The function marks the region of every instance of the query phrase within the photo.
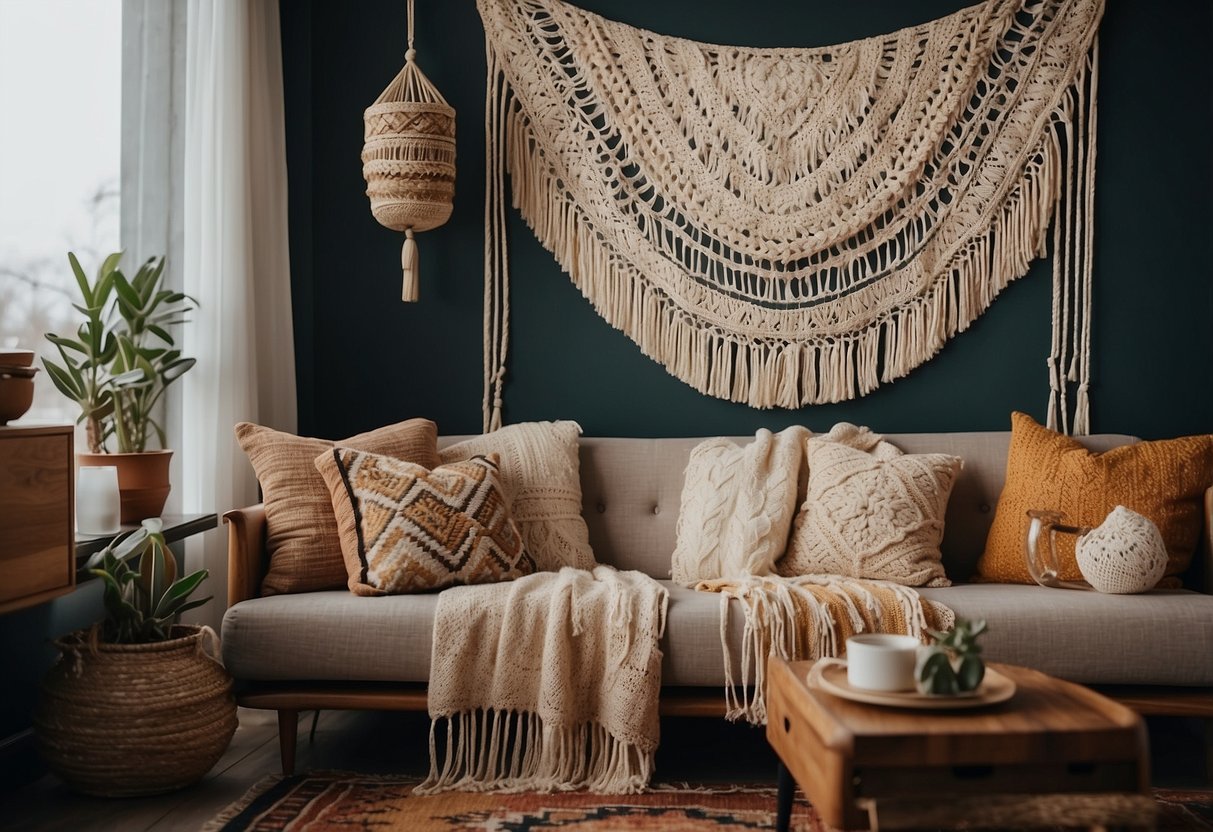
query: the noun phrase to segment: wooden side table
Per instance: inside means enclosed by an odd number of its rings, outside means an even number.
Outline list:
[[[0,576],[0,614],[45,602],[72,591],[75,585],[75,564],[73,558],[73,427],[69,425],[49,426],[0,426]]]
[[[834,827],[848,829],[886,829],[949,826],[977,818],[1017,827],[1044,824],[1062,819],[1069,824],[1107,824],[1151,829],[1156,808],[1150,793],[1147,735],[1139,715],[1090,689],[1025,668],[994,665],[1018,684],[1015,696],[1006,703],[972,711],[921,711],[855,703],[809,687],[807,678],[812,662],[787,662],[774,658],[768,667],[768,740],[780,758],[778,830],[786,830],[795,786],[798,782],[822,819]]]

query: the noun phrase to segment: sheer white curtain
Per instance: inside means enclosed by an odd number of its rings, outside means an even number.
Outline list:
[[[277,0],[189,0],[187,25],[184,201],[184,291],[197,299],[200,308],[183,330],[186,354],[198,357],[198,365],[182,379],[182,497],[184,511],[223,511],[257,502],[256,483],[248,463],[233,439],[233,424],[245,419],[292,432],[296,424],[294,357],[290,298],[282,73]],[[203,608],[206,622],[217,626],[226,604],[226,547],[223,535],[212,534],[186,555],[191,569],[205,566],[211,573],[209,590],[217,600]]]

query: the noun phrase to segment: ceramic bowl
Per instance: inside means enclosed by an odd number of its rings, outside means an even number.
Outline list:
[[[6,366],[29,367],[33,365],[35,354],[34,350],[16,349],[0,349],[0,366]]]

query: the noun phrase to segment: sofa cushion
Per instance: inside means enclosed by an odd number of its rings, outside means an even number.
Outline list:
[[[228,609],[222,625],[222,652],[224,665],[238,679],[263,681],[282,680],[427,682],[430,668],[433,622],[439,593],[404,596],[361,597],[341,590],[250,599]],[[670,593],[666,631],[660,645],[663,652],[663,684],[673,686],[723,686],[724,677],[719,624],[720,594],[698,592],[663,580]],[[741,610],[734,601],[730,631],[735,677],[740,676]]]
[[[959,616],[987,619],[991,630],[982,639],[987,660],[1030,666],[1079,683],[1183,685],[1213,685],[1213,597],[1182,590],[1123,596],[1016,585],[983,584],[921,589],[923,596],[950,606]],[[262,598],[242,602],[229,609],[222,625],[224,665],[240,680],[347,680],[427,682],[437,594],[362,598],[343,590]],[[721,596],[663,582],[671,593],[664,639],[663,685],[722,687],[724,678],[719,621]],[[743,614],[734,600],[729,630],[736,679],[740,677],[739,661]]]
[[[535,563],[526,551],[500,486],[496,456],[474,458],[429,469],[400,459],[347,448],[335,448],[318,456],[315,463],[330,489],[351,591],[364,596],[424,592],[459,584],[498,583],[534,573]]]
[[[960,617],[987,619],[989,631],[981,637],[985,660],[1029,666],[1064,679],[1090,684],[1213,685],[1213,597],[1186,590],[1159,590],[1139,595],[1116,595],[1024,585],[970,584],[920,590],[923,596],[949,606]]]
[[[333,441],[299,436],[248,423],[235,425],[236,438],[249,459],[264,494],[267,529],[266,547],[270,564],[262,584],[262,594],[269,595],[345,587],[347,578],[336,521],[326,483],[313,464],[318,454],[335,446]],[[412,419],[339,441],[340,445],[404,459],[430,469],[438,464],[436,424],[426,419]]]
[[[673,580],[693,586],[697,581],[742,573],[769,574],[784,551],[797,505],[798,487],[808,429],[793,425],[777,434],[761,428],[752,442],[743,446],[723,437],[706,440],[692,450],[686,467],[677,522],[677,543],[671,558]]]
[[[824,439],[810,438],[807,444],[809,475],[807,496],[799,512],[779,570],[782,575],[825,574],[890,581],[910,586],[948,586],[949,581],[941,561],[940,543],[944,532],[944,517],[952,487],[963,465],[961,458],[944,454],[899,454],[885,457]]]
[[[578,439],[581,427],[573,421],[525,422],[507,426],[487,434],[469,438],[442,448],[440,453],[443,464],[465,460],[477,455],[497,454],[500,464],[500,478],[510,505],[510,511],[521,532],[524,544],[540,570],[557,571],[565,565],[581,569],[592,569],[597,563],[590,545],[588,531],[581,512],[582,484],[579,472]]]
[[[584,516],[596,559],[621,569],[639,569],[659,578],[670,577],[671,555],[676,545],[676,525],[687,463],[692,449],[704,440],[696,438],[643,438],[583,437],[580,441],[581,482]],[[888,434],[885,438],[906,453],[943,453],[960,457],[966,461],[953,489],[946,513],[944,538],[940,546],[947,576],[954,581],[968,581],[985,543],[1004,476],[1010,432]],[[1077,438],[1087,449],[1101,451],[1137,440],[1125,435],[1102,434]],[[747,445],[754,437],[732,437],[738,444]],[[457,441],[463,437],[443,437],[440,443]]]
[[[1005,483],[978,568],[981,581],[1033,583],[1024,558],[1024,542],[1030,522],[1026,512],[1034,508],[1062,512],[1068,525],[1098,527],[1117,505],[1123,505],[1151,519],[1162,534],[1170,557],[1165,576],[1173,587],[1180,585],[1176,577],[1187,569],[1199,539],[1202,522],[1202,497],[1213,481],[1213,436],[1203,435],[1138,443],[1094,454],[1074,439],[1039,425],[1028,415],[1014,412]],[[1057,536],[1058,578],[1069,581],[1082,580],[1071,535]]]

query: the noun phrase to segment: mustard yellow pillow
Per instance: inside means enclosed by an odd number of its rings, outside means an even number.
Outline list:
[[[1160,530],[1168,552],[1168,565],[1161,586],[1178,586],[1177,576],[1187,569],[1197,544],[1202,524],[1202,497],[1213,480],[1213,436],[1202,435],[1124,445],[1101,453],[1092,453],[1075,440],[1041,426],[1025,413],[1013,413],[1006,479],[975,579],[980,581],[1032,584],[1023,553],[1030,508],[1063,512],[1069,524],[1098,527],[1117,505],[1123,505],[1150,519]],[[1061,580],[1083,580],[1075,558],[1073,537],[1058,535],[1057,549]]]
[[[319,455],[314,463],[330,490],[350,589],[360,596],[424,592],[458,584],[478,584],[510,580],[536,571],[534,561],[524,548],[519,529],[511,518],[501,484],[497,457],[477,457],[428,470],[422,466],[399,459],[347,448],[334,448]]]

